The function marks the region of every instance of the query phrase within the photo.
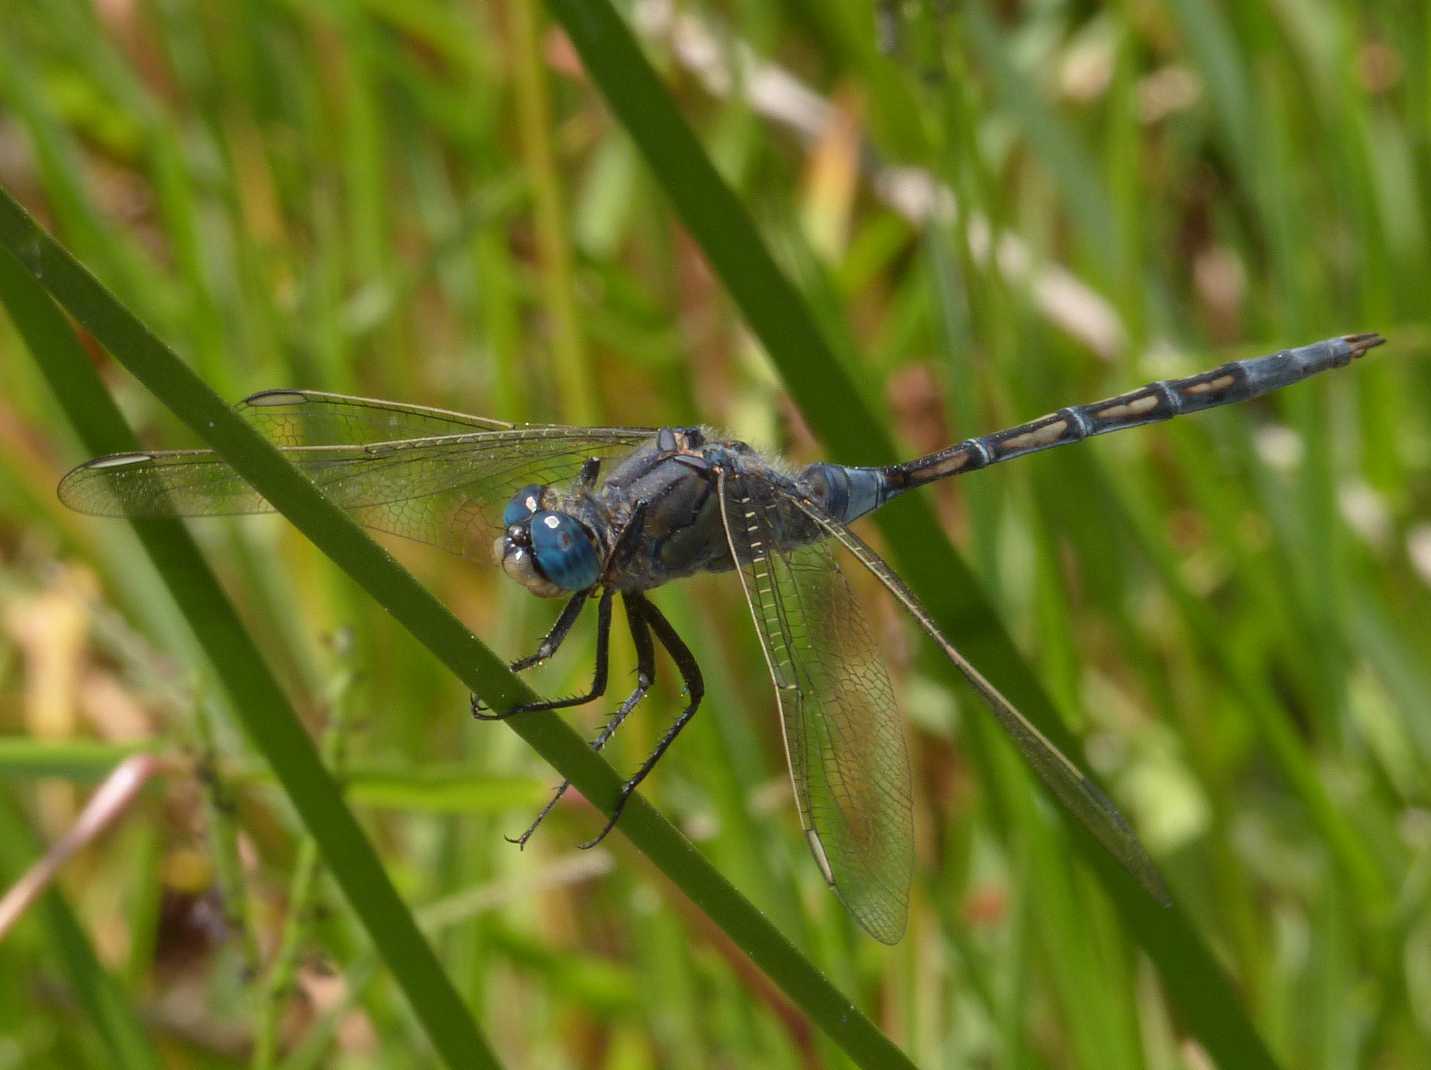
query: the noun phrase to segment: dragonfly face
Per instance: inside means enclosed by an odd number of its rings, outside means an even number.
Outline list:
[[[539,597],[559,597],[591,588],[601,576],[602,561],[596,538],[585,525],[568,513],[540,508],[546,488],[533,484],[520,489],[508,503],[503,513],[504,533],[493,543],[493,559],[506,574]]]

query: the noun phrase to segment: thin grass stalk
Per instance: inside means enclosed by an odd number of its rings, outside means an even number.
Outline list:
[[[274,770],[307,827],[320,842],[331,869],[444,1062],[451,1067],[498,1067],[497,1061],[399,896],[282,690],[185,529],[175,521],[141,521],[133,527],[207,654],[242,724]],[[68,296],[70,313],[99,327],[95,334],[121,351],[150,346],[167,355],[151,334],[35,225],[6,192],[0,189],[0,298],[84,443],[96,453],[136,449],[137,442],[102,385],[95,367],[38,279]],[[170,386],[193,375],[172,356]]]
[[[210,843],[224,920],[228,930],[238,935],[245,969],[251,971],[258,969],[261,960],[249,898],[247,894],[238,843],[237,801],[234,787],[220,770],[211,709],[201,701],[196,706],[193,722],[198,744],[197,774],[203,790]]]
[[[266,1070],[273,1066],[278,1050],[281,1019],[293,986],[305,940],[311,935],[311,915],[320,861],[318,847],[312,836],[305,836],[300,845],[286,897],[286,916],[275,953],[269,966],[260,1005],[251,1065],[258,1070]],[[344,685],[330,701],[331,719],[324,733],[321,748],[322,759],[336,778],[343,778],[351,707],[346,693],[348,681],[345,674]]]
[[[118,1070],[158,1070],[163,1065],[137,1012],[125,992],[102,965],[87,934],[58,886],[49,888],[38,902],[38,913],[56,960],[69,982],[83,1012],[84,1025],[97,1033]],[[0,878],[9,880],[23,871],[28,860],[21,857],[22,852],[39,854],[39,847],[9,793],[0,797]]]
[[[541,38],[541,9],[530,0],[512,0],[506,4],[512,57],[517,116],[527,172],[530,176],[544,308],[551,321],[551,351],[556,373],[559,409],[568,421],[581,424],[599,424],[599,408],[576,310],[568,237],[570,230],[565,223],[561,181],[556,166],[549,92]]]

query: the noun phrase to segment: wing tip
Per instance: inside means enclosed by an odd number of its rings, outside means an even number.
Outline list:
[[[141,451],[126,451],[100,456],[85,462],[73,469],[67,474],[66,479],[82,471],[119,468],[151,461],[155,458],[152,453]]]
[[[62,477],[55,490],[60,502],[73,511],[84,515],[101,516],[122,515],[122,510],[118,510],[108,495],[98,498],[83,491],[92,489],[103,482],[90,478],[94,473],[122,469],[154,461],[153,453],[141,451],[125,451],[95,457],[74,467]]]
[[[1149,858],[1144,858],[1144,864],[1135,875],[1140,884],[1159,906],[1165,910],[1173,908],[1173,901],[1170,892],[1159,871]]]
[[[893,912],[885,911],[877,912],[859,909],[843,895],[839,895],[841,902],[866,933],[875,940],[887,946],[894,946],[901,942],[908,928],[908,915],[909,911],[907,898],[899,905],[899,909]],[[835,885],[835,890],[839,893],[839,886]]]
[[[303,404],[310,400],[310,392],[291,388],[271,388],[249,395],[235,405],[236,409],[259,407],[273,407],[282,405]]]
[[[1074,812],[1082,824],[1161,907],[1170,908],[1173,902],[1169,891],[1156,865],[1127,819],[1101,788],[1085,774],[1080,772],[1079,781],[1082,791],[1103,815],[1107,823],[1103,825],[1095,825],[1088,822],[1084,814]],[[1056,795],[1060,794],[1056,786],[1049,782]]]

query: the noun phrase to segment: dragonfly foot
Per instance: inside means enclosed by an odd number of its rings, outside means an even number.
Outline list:
[[[474,693],[471,697],[470,706],[472,715],[479,720],[493,721],[502,720],[516,715],[546,710],[554,710],[583,705],[592,701],[599,696],[591,694],[579,696],[571,696],[550,700],[539,700],[515,705],[499,711],[494,710]]]
[[[528,828],[519,836],[515,838],[508,836],[503,837],[509,842],[518,846],[519,850],[523,850],[527,842],[570,787],[570,780],[564,780],[554,793],[552,797],[542,809]]]
[[[548,643],[544,642],[537,652],[515,660],[508,664],[509,672],[520,673],[536,666],[548,659],[555,651],[551,649]]]
[[[500,711],[493,711],[491,707],[477,695],[473,693],[470,698],[470,710],[473,717],[479,720],[488,721],[496,721],[503,720],[517,713],[525,712],[526,708],[525,704],[513,707]]]
[[[627,785],[622,788],[612,812],[602,830],[593,838],[578,845],[581,850],[589,850],[600,844],[615,826],[622,814],[626,804],[634,789],[634,785]]]

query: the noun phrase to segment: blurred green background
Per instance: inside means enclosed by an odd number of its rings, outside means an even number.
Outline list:
[[[1431,247],[1431,14],[1419,3],[955,3],[642,3],[619,5],[700,138],[805,296],[847,371],[908,453],[1216,363],[1351,331],[1379,329],[1391,342],[1358,365],[1272,398],[1030,459],[924,493],[1235,985],[1246,1014],[1284,1066],[1414,1067],[1431,1061],[1431,520]],[[650,171],[539,4],[501,2],[0,0],[0,180],[224,397],[300,385],[522,420],[646,424],[706,422],[802,461],[826,455],[664,196],[673,176]],[[7,884],[68,829],[95,783],[135,750],[163,757],[165,769],[61,875],[77,927],[35,910],[0,945],[0,1066],[116,1066],[63,964],[86,938],[170,1066],[428,1066],[434,1056],[256,755],[221,713],[201,657],[127,526],[65,513],[53,485],[84,453],[7,320],[0,324],[0,873]],[[841,1055],[694,905],[616,835],[589,854],[574,848],[600,826],[591,808],[570,796],[523,854],[505,844],[545,799],[553,775],[515,735],[470,721],[461,685],[281,519],[193,525],[249,625],[350,786],[348,797],[496,1052],[513,1067],[844,1066]],[[1209,1060],[1015,764],[989,750],[976,701],[945,686],[896,612],[866,587],[910,729],[920,859],[909,935],[888,950],[855,929],[810,862],[789,794],[770,685],[739,589],[726,577],[663,589],[657,599],[703,660],[707,705],[642,791],[920,1066],[1205,1067]],[[502,655],[529,651],[555,611],[489,571],[394,541],[392,551]],[[186,447],[194,437],[96,348],[93,357],[148,445]],[[682,698],[664,659],[659,686],[606,752],[622,771],[646,754]],[[546,695],[579,690],[589,672],[591,621],[531,683]],[[622,693],[635,661],[618,625],[612,691]],[[568,717],[593,732],[611,701]]]

